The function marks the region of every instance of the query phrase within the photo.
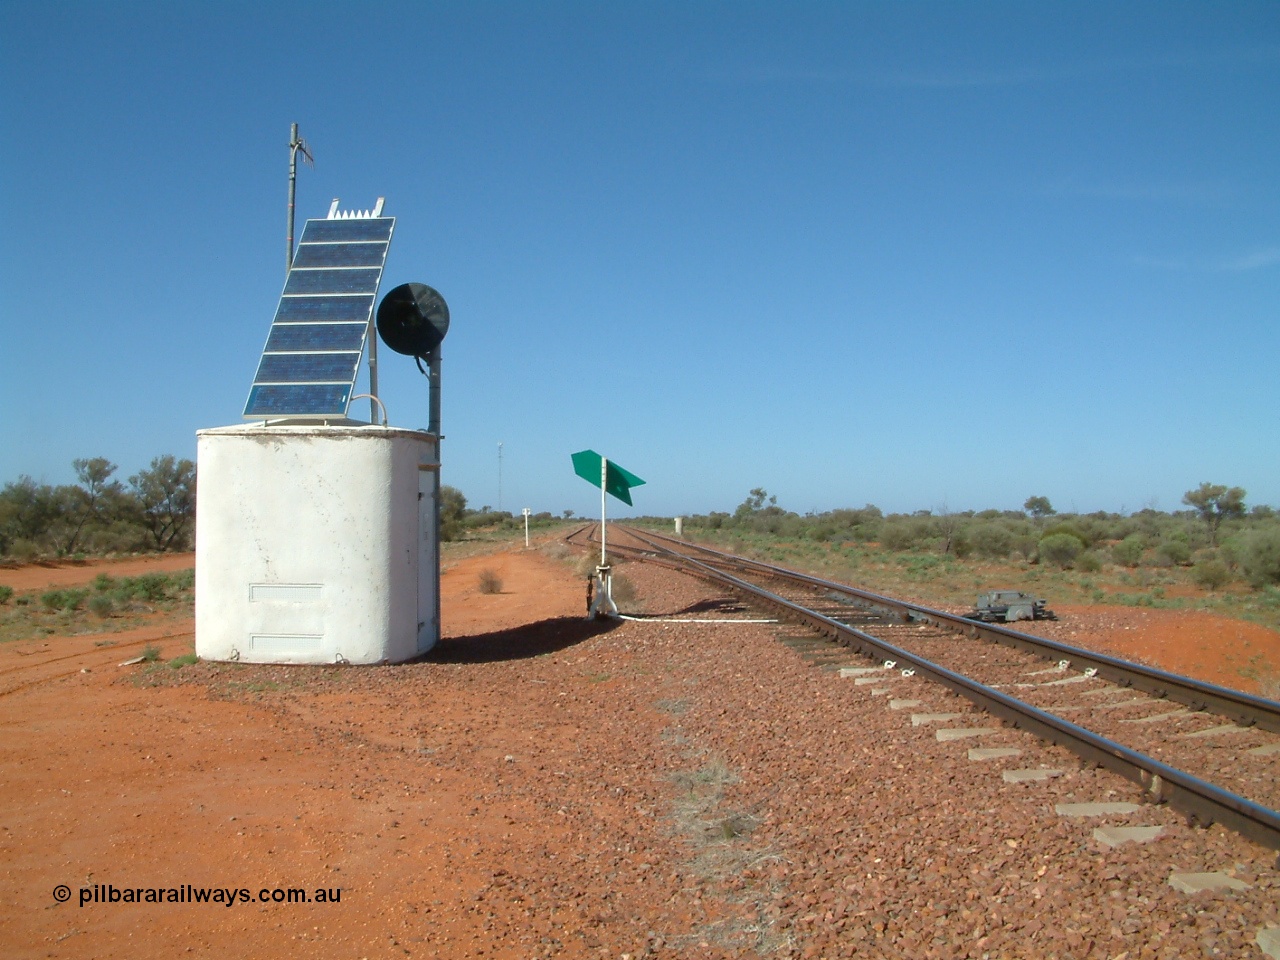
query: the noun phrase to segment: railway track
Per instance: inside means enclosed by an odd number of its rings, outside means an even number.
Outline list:
[[[617,555],[666,566],[710,581],[813,632],[811,637],[788,640],[818,664],[859,676],[853,682],[887,685],[905,672],[935,681],[989,714],[1141,785],[1149,802],[1170,804],[1200,826],[1218,822],[1273,850],[1280,850],[1280,780],[1274,771],[1280,750],[1280,703],[995,625],[979,623],[948,613],[649,532],[618,526],[610,531],[609,549]],[[570,541],[586,542],[598,534],[589,524],[570,535]],[[912,721],[934,722],[938,715],[918,714]],[[873,661],[855,666],[850,654]]]

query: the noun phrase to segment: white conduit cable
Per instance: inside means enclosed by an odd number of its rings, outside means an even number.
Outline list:
[[[640,617],[618,614],[619,619],[637,622],[670,623],[696,623],[719,624],[744,624],[779,623],[777,619],[712,619]]]

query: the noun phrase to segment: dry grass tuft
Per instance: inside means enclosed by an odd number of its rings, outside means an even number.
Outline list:
[[[692,877],[712,888],[723,887],[745,870],[782,857],[776,851],[754,847],[746,838],[762,821],[753,812],[727,808],[723,805],[725,789],[740,779],[722,760],[712,758],[697,770],[679,771],[671,777],[678,790],[672,809],[675,830],[690,846],[692,855],[687,868]],[[736,953],[748,948],[763,957],[784,952],[793,944],[790,935],[776,929],[764,912],[778,891],[768,884],[751,884],[721,895],[728,901],[746,906],[746,915],[699,925],[693,932],[674,939],[670,945],[679,949],[706,943]]]
[[[479,591],[483,594],[498,594],[502,592],[503,583],[500,577],[491,569],[486,568],[479,573]]]

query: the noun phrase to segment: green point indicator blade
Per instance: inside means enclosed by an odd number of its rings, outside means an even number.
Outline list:
[[[628,505],[633,505],[629,488],[645,484],[644,480],[609,461],[605,481],[605,491]],[[575,474],[597,487],[601,487],[601,455],[590,449],[571,454]]]

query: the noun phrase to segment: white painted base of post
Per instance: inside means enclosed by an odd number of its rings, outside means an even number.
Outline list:
[[[618,609],[611,596],[612,582],[611,566],[598,566],[595,572],[593,584],[592,598],[588,613],[588,619],[595,619],[603,617],[617,617],[619,613]]]

